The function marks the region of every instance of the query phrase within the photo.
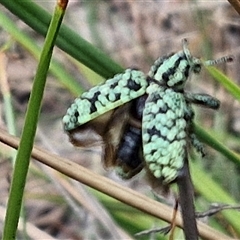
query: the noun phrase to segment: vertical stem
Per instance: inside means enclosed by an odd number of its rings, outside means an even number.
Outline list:
[[[41,107],[41,103],[44,91],[48,71],[51,59],[53,49],[56,38],[65,12],[65,8],[67,4],[67,0],[58,1],[58,3],[56,6],[54,14],[51,22],[49,28],[41,55],[33,85],[29,101],[24,124],[21,139],[18,150],[14,167],[9,196],[6,215],[3,232],[2,240],[10,240],[16,238],[16,233],[19,219],[23,196],[29,165],[32,150],[39,116]]]
[[[198,233],[195,215],[194,201],[194,197],[193,186],[190,174],[188,162],[188,159],[186,159],[183,169],[183,175],[177,179],[177,183],[179,191],[179,201],[181,208],[183,223],[183,228],[186,240],[197,240],[198,238]]]

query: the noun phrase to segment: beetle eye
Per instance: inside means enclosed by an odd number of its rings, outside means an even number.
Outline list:
[[[195,64],[193,67],[193,71],[196,75],[197,74],[201,71],[201,65],[199,64]]]

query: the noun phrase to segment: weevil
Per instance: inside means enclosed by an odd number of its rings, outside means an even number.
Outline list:
[[[116,167],[119,174],[124,178],[130,178],[146,167],[151,174],[157,179],[161,180],[164,184],[168,184],[174,181],[180,175],[190,147],[192,146],[203,156],[205,155],[204,148],[202,144],[194,134],[192,125],[194,117],[194,112],[191,105],[194,104],[217,110],[220,105],[220,101],[210,95],[201,93],[197,94],[185,91],[185,85],[191,74],[199,74],[203,65],[209,66],[220,63],[232,61],[232,57],[227,56],[216,60],[211,60],[203,61],[198,58],[192,56],[189,51],[186,38],[183,41],[183,50],[158,58],[152,66],[147,76],[142,71],[134,69],[128,69],[103,83],[92,88],[83,94],[72,103],[63,119],[64,129],[68,134],[71,140],[75,145],[82,146],[86,146],[95,142],[101,142],[104,144],[103,151],[103,161],[106,167]],[[84,138],[78,138],[77,134],[87,133]],[[93,132],[97,133],[97,138],[91,136]]]

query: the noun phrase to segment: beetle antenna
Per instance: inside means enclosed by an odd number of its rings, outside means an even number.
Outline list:
[[[208,60],[203,63],[208,66],[220,64],[220,63],[231,62],[235,59],[234,58],[233,56],[226,56],[222,57],[218,59],[212,60]]]

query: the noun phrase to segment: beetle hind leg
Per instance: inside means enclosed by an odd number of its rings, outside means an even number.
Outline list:
[[[190,135],[190,139],[191,143],[198,153],[201,154],[202,157],[206,156],[206,152],[204,146],[202,142],[200,142],[196,135],[197,134],[191,133]]]

